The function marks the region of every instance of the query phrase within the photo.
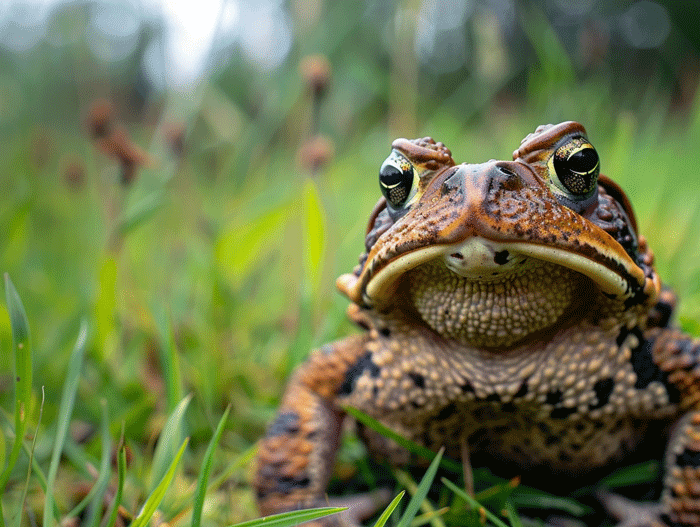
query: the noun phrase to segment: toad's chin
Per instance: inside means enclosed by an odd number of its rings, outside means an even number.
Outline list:
[[[488,348],[510,347],[529,336],[553,326],[564,316],[581,295],[583,285],[591,286],[590,281],[579,273],[563,266],[523,256],[513,256],[513,265],[503,264],[496,270],[490,270],[488,265],[480,265],[477,260],[473,266],[469,266],[467,258],[461,259],[453,255],[451,258],[464,263],[455,271],[448,258],[435,260],[419,266],[409,272],[406,280],[415,309],[428,326],[445,338],[469,345]]]

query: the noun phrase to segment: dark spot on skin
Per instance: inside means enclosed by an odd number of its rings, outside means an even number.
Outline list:
[[[318,430],[313,430],[307,433],[305,438],[309,441],[314,441],[319,434]]]
[[[509,402],[502,405],[502,411],[509,413],[514,413],[518,410],[513,402]]]
[[[597,381],[594,385],[593,388],[597,398],[597,402],[594,404],[590,404],[589,407],[592,410],[603,407],[609,402],[610,396],[613,390],[614,386],[614,382],[612,378],[608,378]]]
[[[474,410],[473,414],[476,419],[480,421],[490,421],[496,419],[496,414],[492,406],[487,406],[481,405]]]
[[[630,331],[627,327],[623,326],[620,331],[616,339],[616,344],[617,342],[618,347],[621,346],[627,337],[629,335]]]
[[[490,402],[499,402],[501,401],[500,396],[496,393],[495,393],[488,395],[485,399],[485,401]]]
[[[564,419],[573,414],[577,412],[577,408],[573,407],[559,407],[554,409],[553,409],[550,415],[552,419]]]
[[[605,424],[601,421],[596,421],[593,423],[594,429],[599,430],[603,428],[604,428]]]
[[[652,381],[658,381],[664,385],[668,394],[670,403],[678,403],[680,400],[680,393],[677,387],[668,381],[668,373],[661,370],[653,359],[652,353],[655,341],[654,339],[645,340],[639,328],[635,328],[631,331],[638,337],[640,343],[636,348],[632,349],[631,364],[637,377],[634,387],[638,389],[645,389]],[[691,345],[688,341],[687,345]]]
[[[465,381],[460,387],[463,393],[473,393],[475,392],[473,387],[469,381]]]
[[[469,436],[468,441],[469,445],[476,445],[481,442],[486,441],[488,434],[487,430],[483,428],[478,428],[474,433]]]
[[[585,429],[585,425],[582,423],[580,422],[575,425],[575,429],[577,432],[581,432]]]
[[[493,428],[493,432],[499,435],[505,434],[507,432],[512,428],[510,427],[505,425],[501,425]]]
[[[632,278],[626,273],[624,273],[626,279],[628,284],[632,284],[634,288],[634,292],[632,296],[626,299],[624,302],[625,307],[629,308],[639,304],[644,303],[648,299],[648,295],[644,293],[643,289],[639,285],[638,283],[634,282]]]
[[[443,315],[445,316],[449,316],[449,311],[448,309],[444,309],[443,311]]]
[[[422,408],[421,407],[422,405],[413,400],[411,401],[410,401],[413,408],[416,409]]]
[[[555,405],[561,402],[563,394],[562,394],[561,390],[553,390],[555,391],[548,392],[546,395],[546,403],[551,405]]]
[[[653,317],[653,321],[655,326],[660,327],[668,327],[671,318],[673,313],[674,307],[673,305],[663,301],[659,301],[654,307],[650,316],[650,318]]]
[[[376,398],[378,396],[379,390],[378,386],[374,385],[376,386],[373,386],[373,391],[372,389],[373,397]]]
[[[365,370],[368,370],[371,377],[376,378],[380,376],[380,369],[372,360],[372,356],[371,352],[366,352],[356,363],[349,367],[346,371],[344,380],[338,391],[338,395],[349,395],[354,389],[357,379],[363,374]]]
[[[503,265],[507,263],[508,261],[509,256],[509,252],[506,250],[502,250],[504,251],[499,251],[494,254],[494,262],[499,265]]]
[[[573,451],[578,452],[582,450],[583,446],[582,444],[578,443],[571,443],[570,447]]]
[[[449,418],[454,415],[458,411],[454,403],[451,404],[443,408],[436,416],[436,420],[440,421],[445,420]]]
[[[284,476],[278,479],[276,487],[275,492],[282,494],[288,494],[294,491],[308,487],[310,483],[310,478],[305,474],[294,477],[288,476]]]
[[[574,459],[571,456],[563,452],[562,452],[558,454],[558,459],[563,462],[570,462]]]
[[[362,321],[356,321],[356,324],[362,329],[369,331],[370,329],[369,325],[366,322]],[[326,352],[326,354],[330,353],[331,350],[332,352],[332,346],[328,345],[324,346],[325,349],[326,347],[330,348],[330,351]]]
[[[536,423],[537,426],[543,434],[548,435],[552,434],[551,433],[550,429],[546,423],[540,421]]]
[[[390,329],[386,327],[379,329],[379,333],[383,336],[386,337],[390,337],[391,333]]]
[[[675,464],[680,467],[700,467],[700,451],[690,450],[686,448],[682,453],[676,456],[676,460]]]
[[[548,446],[559,443],[561,441],[561,437],[556,435],[549,435],[545,440],[545,445]]]
[[[518,390],[514,395],[513,397],[516,398],[524,397],[528,392],[528,379],[524,379],[526,380],[523,380]]]
[[[299,415],[295,412],[281,412],[271,424],[267,430],[266,437],[273,437],[285,435],[293,435],[299,432]]]
[[[408,375],[413,381],[416,386],[422,390],[425,386],[425,377],[422,375],[418,373],[413,372],[409,372]]]

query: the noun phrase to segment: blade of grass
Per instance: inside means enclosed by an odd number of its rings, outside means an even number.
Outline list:
[[[102,451],[99,470],[97,479],[88,493],[79,504],[70,511],[63,520],[64,524],[69,519],[75,517],[83,511],[88,504],[91,504],[90,511],[84,525],[91,526],[97,525],[105,494],[111,473],[110,467],[111,447],[111,440],[109,432],[109,420],[106,400],[101,400],[102,412],[101,426],[102,440]]]
[[[102,523],[104,527],[114,527],[116,522],[118,510],[122,497],[125,479],[126,465],[126,448],[124,438],[124,425],[122,425],[122,432],[120,438],[117,458],[118,472],[118,484],[117,489],[111,508],[109,515],[105,517],[107,521]]]
[[[257,452],[257,444],[254,444],[232,461],[226,469],[219,474],[208,487],[208,491],[210,492],[219,488],[237,471],[251,463]]]
[[[0,494],[3,493],[11,472],[17,461],[22,444],[27,422],[27,414],[30,410],[32,374],[32,358],[29,326],[27,316],[20,298],[7,273],[4,276],[7,307],[10,317],[15,363],[14,388],[15,386],[14,431],[15,436],[9,458],[0,477]]]
[[[159,438],[154,454],[151,475],[151,493],[159,485],[164,475],[168,470],[169,461],[184,436],[184,416],[188,406],[192,398],[192,394],[187,394],[178,404],[172,412],[161,432]]]
[[[176,454],[164,476],[147,499],[140,512],[131,524],[131,527],[145,527],[148,523],[163,499],[175,475],[179,463],[189,441],[189,438],[185,438],[180,448]]]
[[[590,507],[582,505],[573,499],[551,495],[535,489],[529,489],[526,487],[520,487],[517,493],[514,493],[510,498],[516,506],[532,509],[557,509],[573,516],[581,517],[594,511]]]
[[[321,507],[323,508],[308,509],[282,513],[234,524],[228,527],[292,527],[304,522],[320,518],[341,512],[348,509],[345,507]]]
[[[384,527],[389,518],[405,494],[405,489],[398,494],[386,508],[382,513],[373,527]]]
[[[608,488],[614,488],[649,483],[653,481],[658,475],[660,468],[660,464],[657,460],[652,460],[622,468],[607,476],[598,483]]]
[[[374,430],[384,436],[392,440],[405,449],[425,459],[433,459],[436,453],[421,445],[419,445],[403,437],[370,416],[352,407],[344,407],[344,410],[359,422]],[[441,466],[453,472],[461,473],[462,469],[461,464],[451,459],[443,458],[441,462]]]
[[[415,493],[409,502],[397,526],[398,527],[408,527],[415,517],[423,501],[426,497],[432,484],[441,461],[444,451],[444,446],[435,456],[425,473]]]
[[[394,472],[397,482],[402,486],[406,487],[410,494],[416,494],[418,486],[408,473],[401,470],[395,469]],[[433,527],[445,527],[444,521],[438,517],[434,517],[435,508],[429,501],[425,500],[421,503],[421,509],[423,514],[433,515],[431,522]],[[418,517],[413,520],[412,524],[416,522]]]
[[[212,437],[205,453],[202,468],[200,472],[195,493],[192,516],[192,527],[200,527],[201,523],[201,518],[208,481],[213,461],[214,453],[221,436],[231,408],[229,404],[222,416]]]
[[[491,512],[487,509],[483,507],[480,503],[470,496],[456,485],[447,479],[445,478],[441,478],[442,483],[460,497],[464,499],[474,510],[483,510],[486,517],[493,523],[499,527],[508,527],[507,525]]]
[[[87,322],[83,319],[78,336],[69,361],[67,373],[64,383],[57,421],[57,427],[47,480],[47,486],[44,510],[44,527],[52,527],[54,519],[52,513],[54,505],[54,494],[53,490],[60,460],[74,405],[86,344],[88,328]]]
[[[436,521],[440,521],[438,525],[444,526],[445,524],[442,516],[446,514],[450,511],[450,507],[443,507],[443,508],[430,511],[417,516],[415,518],[411,523],[411,527],[419,527],[428,523],[432,523],[430,524],[434,526]]]
[[[116,234],[121,237],[126,236],[131,231],[142,225],[156,212],[163,202],[165,194],[163,189],[158,189],[143,197],[140,201],[137,202],[127,210],[123,214],[117,221]]]
[[[173,331],[171,316],[169,311],[164,305],[162,308],[157,310],[154,314],[155,321],[160,339],[160,359],[161,367],[166,388],[167,406],[169,412],[173,411],[182,399],[181,376],[180,377],[179,359]]]
[[[507,500],[505,504],[505,512],[508,519],[513,527],[523,527],[522,521],[521,521],[516,509],[514,505],[511,500]]]
[[[42,387],[42,397],[39,411],[39,415],[29,455],[29,461],[27,471],[27,475],[19,507],[16,516],[16,527],[21,527],[21,522],[24,505],[25,504],[31,476],[37,437],[40,424],[42,419],[45,400],[45,393],[43,385]]]

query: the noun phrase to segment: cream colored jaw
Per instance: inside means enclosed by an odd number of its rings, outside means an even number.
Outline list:
[[[586,257],[560,249],[529,243],[502,243],[498,242],[499,250],[507,250],[512,253],[534,258],[563,266],[578,272],[591,278],[600,288],[603,292],[614,295],[623,299],[630,296],[630,289],[625,279],[609,268]],[[366,288],[365,297],[373,301],[385,297],[382,293],[392,288],[397,278],[422,264],[452,253],[461,248],[465,243],[460,244],[431,246],[415,250],[402,255],[389,263],[371,278]]]

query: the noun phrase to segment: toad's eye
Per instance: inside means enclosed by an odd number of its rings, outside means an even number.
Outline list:
[[[584,138],[575,138],[568,143],[558,148],[553,157],[553,168],[552,181],[558,188],[566,193],[569,198],[578,201],[589,198],[595,191],[600,170],[599,156],[593,146]]]
[[[419,177],[411,163],[401,154],[394,149],[389,157],[385,160],[380,169],[379,174],[379,178],[380,188],[387,201],[390,213],[399,211],[405,207],[415,195],[418,187]]]

